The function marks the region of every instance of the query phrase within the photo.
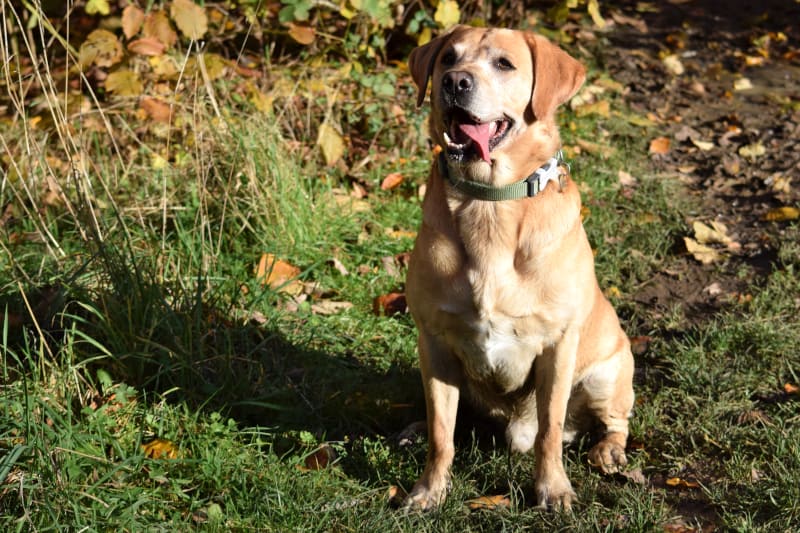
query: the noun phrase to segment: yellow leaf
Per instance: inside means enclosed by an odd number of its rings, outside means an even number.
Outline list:
[[[710,264],[720,260],[722,256],[717,250],[700,243],[689,237],[684,237],[684,241],[688,252],[697,260],[703,264]]]
[[[698,140],[692,138],[691,141],[696,147],[703,151],[707,151],[712,149],[715,146],[713,142]]]
[[[766,153],[766,149],[763,144],[759,140],[755,143],[751,144],[741,147],[738,151],[739,155],[740,155],[749,159],[754,160],[759,157]]]
[[[432,37],[432,30],[426,26],[419,34],[417,38],[417,46],[421,46],[431,41]]]
[[[191,0],[174,0],[171,6],[170,11],[171,16],[179,30],[188,38],[194,40],[202,39],[207,30],[208,19],[204,8],[196,4]]]
[[[143,86],[136,72],[126,69],[120,69],[109,74],[105,81],[105,87],[108,92],[113,93],[117,96],[128,97],[133,97],[141,95],[143,91]]]
[[[506,508],[510,506],[510,501],[508,497],[504,495],[495,495],[491,496],[482,496],[477,498],[471,499],[466,502],[470,510],[494,510],[500,508]]]
[[[317,142],[321,149],[327,165],[332,166],[343,156],[345,148],[344,140],[335,127],[331,125],[326,121],[320,125]]]
[[[94,64],[100,67],[110,67],[122,60],[124,52],[121,44],[117,38],[112,32],[102,29],[98,29],[91,32],[86,39],[81,45],[79,51],[79,62],[82,67],[86,68]]]
[[[460,19],[460,9],[457,1],[453,0],[440,0],[434,15],[434,20],[439,23],[441,27],[448,28],[458,23]]]
[[[598,0],[588,0],[587,7],[587,11],[590,16],[595,24],[600,28],[604,28],[606,24],[604,19],[600,13],[599,4]]]
[[[157,438],[147,443],[141,445],[145,456],[154,459],[174,459],[178,457],[178,448],[171,440]]]
[[[107,15],[110,13],[110,8],[108,0],[87,0],[85,7],[85,12],[90,15],[94,14]]]
[[[786,221],[797,220],[800,216],[800,209],[794,207],[784,206],[772,209],[765,214],[763,218],[767,221]]]
[[[708,244],[715,243],[728,245],[733,241],[727,234],[727,227],[723,224],[716,221],[712,222],[713,228],[699,221],[695,221],[693,224],[693,228],[697,242],[701,244]]]

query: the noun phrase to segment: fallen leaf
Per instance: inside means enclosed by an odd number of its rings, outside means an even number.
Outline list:
[[[752,82],[747,77],[743,77],[734,81],[734,91],[742,91],[749,90],[753,88]]]
[[[159,40],[153,37],[145,37],[130,42],[127,47],[130,52],[136,54],[147,56],[158,56],[163,55],[166,50],[166,45]]]
[[[381,184],[381,190],[391,190],[397,187],[404,181],[404,175],[398,172],[392,172],[387,175],[383,180]]]
[[[327,468],[336,458],[336,452],[330,445],[325,444],[304,459],[304,466],[298,466],[298,469],[302,471],[314,471]]]
[[[677,54],[671,54],[666,56],[662,60],[662,62],[669,73],[677,76],[682,75],[685,71],[685,69]]]
[[[151,37],[155,38],[164,44],[168,49],[172,47],[177,40],[177,34],[172,27],[166,13],[163,8],[146,14],[142,27],[142,33],[143,37]]]
[[[97,14],[104,15],[108,15],[110,12],[110,8],[108,0],[87,0],[84,8],[86,13],[90,15]]]
[[[648,350],[649,346],[652,341],[652,337],[648,336],[638,336],[630,338],[631,350],[635,355],[642,355]]]
[[[195,40],[201,40],[207,31],[208,20],[205,9],[191,0],[173,0],[170,9],[171,16],[181,33],[190,39]]]
[[[290,22],[288,24],[288,34],[298,43],[306,46],[312,44],[315,40],[316,37],[314,28],[308,25],[294,24],[296,23]]]
[[[786,383],[783,388],[784,388],[784,392],[787,394],[800,394],[800,387],[794,384],[790,383]]]
[[[345,148],[344,140],[335,127],[331,125],[327,120],[320,125],[317,139],[317,143],[321,149],[327,166],[332,166],[343,156]]]
[[[296,279],[300,273],[299,268],[285,261],[276,258],[273,254],[265,253],[261,257],[255,271],[256,279],[260,281],[263,285],[267,285],[274,289],[293,294],[302,292],[302,284]]]
[[[684,237],[684,241],[688,252],[697,260],[703,264],[710,264],[720,260],[723,256],[718,251],[708,246],[701,244],[689,237]]]
[[[79,51],[79,63],[83,68],[87,68],[93,64],[103,68],[110,67],[122,60],[124,52],[121,44],[114,33],[104,29],[98,29],[91,32],[86,39],[81,45]]]
[[[169,123],[172,113],[172,107],[167,103],[154,97],[145,96],[140,100],[139,105],[153,121],[161,123]]]
[[[406,499],[407,493],[400,487],[393,485],[387,490],[387,499],[391,505],[398,506]]]
[[[794,207],[785,206],[771,209],[763,216],[763,220],[776,222],[797,220],[800,216],[800,209]]]
[[[741,147],[738,151],[739,155],[754,160],[766,153],[766,150],[763,144],[759,140],[757,142],[747,145]]]
[[[390,316],[407,312],[407,306],[405,293],[393,292],[376,297],[373,301],[373,314],[380,316]]]
[[[638,186],[638,180],[629,173],[623,170],[618,170],[618,177],[620,184],[624,187],[628,187],[630,188]]]
[[[669,153],[671,141],[668,137],[658,137],[650,141],[649,149],[649,153],[653,154],[662,155]]]
[[[146,457],[153,459],[174,459],[178,457],[178,447],[171,441],[166,439],[156,438],[141,446]]]
[[[667,486],[678,488],[700,488],[699,482],[686,480],[678,477],[674,477],[672,478],[668,478],[665,482]]]
[[[129,39],[136,35],[140,30],[144,21],[145,17],[144,11],[134,4],[129,4],[124,9],[122,13],[121,23],[123,32],[126,38]]]
[[[714,142],[703,141],[692,138],[691,140],[692,144],[698,148],[703,151],[708,151],[714,148],[715,146]]]
[[[704,288],[702,292],[711,296],[716,296],[722,294],[723,290],[721,284],[718,282],[713,282],[713,283]]]
[[[495,510],[499,508],[506,508],[510,507],[510,499],[504,495],[495,495],[491,496],[483,496],[465,501],[470,510]]]
[[[345,266],[340,260],[336,258],[332,258],[327,262],[338,272],[344,276],[349,276],[349,271]]]
[[[112,93],[116,96],[125,97],[135,97],[141,95],[144,89],[143,85],[136,72],[126,69],[119,69],[109,74],[105,81],[105,87],[108,92]]]
[[[693,228],[696,240],[701,244],[712,244],[714,243],[728,245],[734,241],[727,235],[727,227],[719,221],[711,221],[711,227],[699,221],[695,221],[693,224]]]
[[[594,115],[606,118],[610,118],[610,103],[606,100],[601,100],[593,103],[589,103],[579,106],[575,110],[576,116],[580,117]]]

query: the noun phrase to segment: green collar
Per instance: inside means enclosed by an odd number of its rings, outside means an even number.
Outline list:
[[[444,176],[452,187],[472,198],[488,201],[501,201],[533,197],[540,193],[545,187],[549,181],[556,181],[561,187],[561,171],[559,167],[563,160],[563,153],[559,150],[556,155],[525,179],[500,187],[496,187],[475,181],[459,179],[450,174],[444,151],[440,152],[438,160],[440,173]]]

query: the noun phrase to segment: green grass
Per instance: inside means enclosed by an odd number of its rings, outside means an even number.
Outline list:
[[[169,165],[155,168],[152,155],[165,151],[167,142],[152,134],[133,144],[134,117],[108,113],[119,152],[104,129],[92,129],[81,121],[34,129],[26,115],[0,122],[4,150],[2,203],[10,217],[3,220],[0,262],[0,308],[3,312],[0,373],[0,529],[11,531],[89,530],[328,531],[662,531],[666,525],[715,526],[726,531],[788,531],[800,521],[800,445],[796,396],[782,392],[784,383],[799,383],[800,331],[797,317],[800,259],[797,228],[789,228],[774,273],[750,289],[754,298],[694,324],[678,313],[654,318],[631,298],[658,268],[673,261],[689,207],[676,185],[648,174],[643,130],[618,118],[563,116],[565,142],[601,138],[617,150],[608,158],[588,152],[573,158],[573,170],[585,188],[586,222],[602,286],[618,288],[614,299],[630,334],[654,337],[649,349],[637,358],[637,403],[632,425],[631,469],[641,469],[648,483],[601,477],[586,465],[587,440],[568,447],[565,464],[581,501],[573,514],[542,512],[531,506],[532,457],[509,457],[489,426],[466,415],[461,420],[452,495],[439,511],[407,517],[388,502],[389,487],[410,488],[425,463],[425,438],[401,448],[396,434],[424,414],[411,318],[375,316],[373,298],[403,287],[403,270],[388,271],[383,260],[408,251],[421,214],[417,190],[428,170],[423,121],[403,94],[409,124],[386,127],[370,149],[368,169],[358,178],[372,188],[361,209],[338,205],[352,178],[322,165],[313,143],[313,128],[288,133],[287,121],[302,114],[289,100],[274,115],[258,114],[234,101],[224,101],[223,117],[215,116],[201,94],[192,105],[192,132],[174,140]],[[302,280],[319,288],[307,301],[288,308],[288,295],[260,284],[253,271],[262,253],[271,253],[299,267]],[[466,499],[507,493],[509,509],[470,512]],[[170,440],[177,450],[175,459],[146,457],[142,445],[156,438]],[[318,470],[305,469],[306,459],[323,445],[336,451],[332,466]],[[639,177],[640,186],[630,199],[619,193],[616,175],[621,168]],[[353,307],[331,315],[315,313],[312,304],[326,300],[349,302]],[[407,179],[396,191],[379,191],[381,177],[399,169]],[[48,175],[64,190],[61,201],[46,197]],[[83,163],[70,175],[64,162],[80,153]],[[690,487],[670,487],[665,481],[676,478],[692,482]],[[332,265],[334,258],[347,268],[347,275]],[[386,109],[394,99],[374,99]]]

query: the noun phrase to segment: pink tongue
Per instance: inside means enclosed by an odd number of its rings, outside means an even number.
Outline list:
[[[488,163],[492,164],[489,155],[489,142],[492,132],[492,125],[491,121],[486,123],[478,124],[459,124],[458,127],[463,133],[472,139],[478,148],[480,157]]]

